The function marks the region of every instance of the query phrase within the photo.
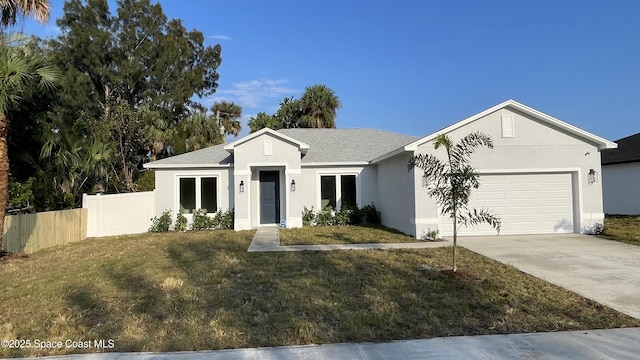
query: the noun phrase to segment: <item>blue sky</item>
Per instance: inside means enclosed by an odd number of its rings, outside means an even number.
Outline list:
[[[261,111],[274,113],[281,99],[287,96],[299,97],[308,85],[324,84],[334,90],[342,102],[336,121],[339,128],[377,128],[418,136],[424,136],[511,98],[612,141],[640,131],[640,1],[545,0],[465,1],[366,0],[280,1],[256,1],[159,0],[168,18],[181,18],[186,28],[202,31],[208,45],[221,44],[223,58],[218,91],[214,97],[202,101],[210,105],[215,99],[231,100],[243,106],[245,120]],[[53,0],[52,20],[46,27],[27,22],[25,30],[42,36],[56,36],[55,18],[61,16],[63,1]],[[115,1],[109,0],[114,12]]]

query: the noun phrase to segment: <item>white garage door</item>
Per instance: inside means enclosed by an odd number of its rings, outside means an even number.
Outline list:
[[[480,175],[481,188],[473,190],[469,207],[478,209],[485,208],[490,210],[502,220],[501,234],[534,234],[560,232],[573,232],[573,198],[571,173],[555,173],[551,174],[516,174]],[[465,235],[484,235],[497,233],[489,226],[485,224],[479,226],[466,228],[461,227],[459,233]],[[452,233],[452,226],[445,223],[444,233]],[[450,223],[450,218],[442,220]]]

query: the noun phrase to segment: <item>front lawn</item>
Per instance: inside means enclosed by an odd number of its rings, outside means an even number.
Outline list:
[[[640,216],[607,216],[604,221],[605,232],[600,236],[602,237],[636,245],[640,245]]]
[[[35,339],[50,341],[112,339],[114,347],[103,351],[168,351],[214,349],[345,342],[380,341],[444,336],[551,331],[640,326],[639,321],[504,265],[463,249],[459,253],[459,272],[455,275],[419,270],[421,264],[448,266],[450,261],[450,248],[402,250],[327,251],[247,253],[254,232],[215,231],[156,234],[96,239],[37,253],[26,258],[0,260],[0,339]],[[75,352],[99,352],[97,348],[77,349],[63,347],[51,350],[0,348],[0,357],[63,354]]]
[[[381,225],[372,225],[370,226],[317,226],[298,228],[289,228],[280,230],[280,243],[282,246],[289,245],[315,245],[338,244],[355,244],[378,243],[399,243],[418,242],[415,238],[404,234],[396,230],[385,227]]]

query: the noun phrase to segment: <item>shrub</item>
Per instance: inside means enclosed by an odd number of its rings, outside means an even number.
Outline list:
[[[605,232],[605,228],[603,224],[601,223],[595,223],[592,228],[593,234],[596,235],[600,235],[604,233]]]
[[[193,218],[191,226],[191,230],[210,230],[213,226],[213,220],[202,210],[195,210],[193,213]]]
[[[176,223],[175,224],[174,229],[175,231],[179,231],[181,232],[186,230],[187,228],[187,219],[183,214],[181,210],[180,210],[177,215]]]
[[[168,232],[172,222],[171,215],[171,210],[164,210],[160,217],[155,217],[151,219],[152,223],[151,227],[149,228],[149,232]]]
[[[342,226],[351,224],[350,223],[350,215],[352,210],[351,210],[346,207],[342,207],[340,210],[335,212],[334,219],[334,224]]]
[[[226,211],[219,210],[212,220],[212,227],[218,229],[234,229],[234,209],[230,209]]]
[[[318,212],[316,216],[315,221],[318,226],[331,226],[335,224],[335,221],[333,209],[331,207],[327,207],[322,210]]]
[[[357,207],[358,206],[353,206],[353,207],[349,209],[349,224],[354,225],[358,225],[362,223],[363,214],[362,210]]]
[[[365,206],[361,209],[363,216],[368,224],[380,224],[381,222],[381,216],[380,212],[376,210],[375,204],[371,203],[371,205],[367,205]]]
[[[302,216],[303,226],[313,226],[316,218],[316,213],[313,206],[309,209],[305,205],[302,212]]]
[[[428,229],[428,230],[424,236],[425,239],[431,240],[435,240],[439,239],[439,230],[435,229],[437,230]]]

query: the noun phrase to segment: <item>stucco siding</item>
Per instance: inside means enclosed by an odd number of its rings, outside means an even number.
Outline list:
[[[230,177],[232,169],[226,167],[224,168],[183,169],[159,169],[155,170],[156,190],[156,216],[161,215],[164,210],[170,210],[174,219],[179,209],[179,178],[184,177],[217,177],[217,200],[218,210],[225,211],[234,207],[233,202],[233,194],[228,190],[232,185]]]
[[[407,171],[407,166],[410,154],[403,154],[383,161],[377,164],[378,186],[378,202],[376,206],[382,214],[382,223],[386,226],[397,229],[409,235],[416,235],[416,226],[412,221],[415,217],[416,194],[415,189],[415,176],[414,171]]]
[[[623,164],[604,165],[602,168],[602,179],[604,203],[604,213],[609,214],[640,215],[640,163],[627,163]]]
[[[575,218],[571,226],[577,229],[589,228],[595,223],[603,221],[602,192],[601,179],[594,183],[588,183],[588,173],[592,169],[600,175],[600,154],[595,144],[590,144],[563,131],[508,109],[502,109],[452,131],[448,134],[455,142],[470,133],[480,131],[490,136],[494,144],[494,149],[480,148],[471,157],[472,164],[481,175],[480,180],[482,185],[482,174],[525,174],[572,173],[572,187]],[[417,204],[418,221],[427,222],[431,220],[435,210],[433,204],[421,205]],[[444,160],[446,156],[444,149],[435,150],[430,142],[418,147],[418,153],[431,153]],[[513,137],[503,137],[502,123],[503,115],[513,119]],[[448,232],[441,231],[441,235],[448,235]]]

